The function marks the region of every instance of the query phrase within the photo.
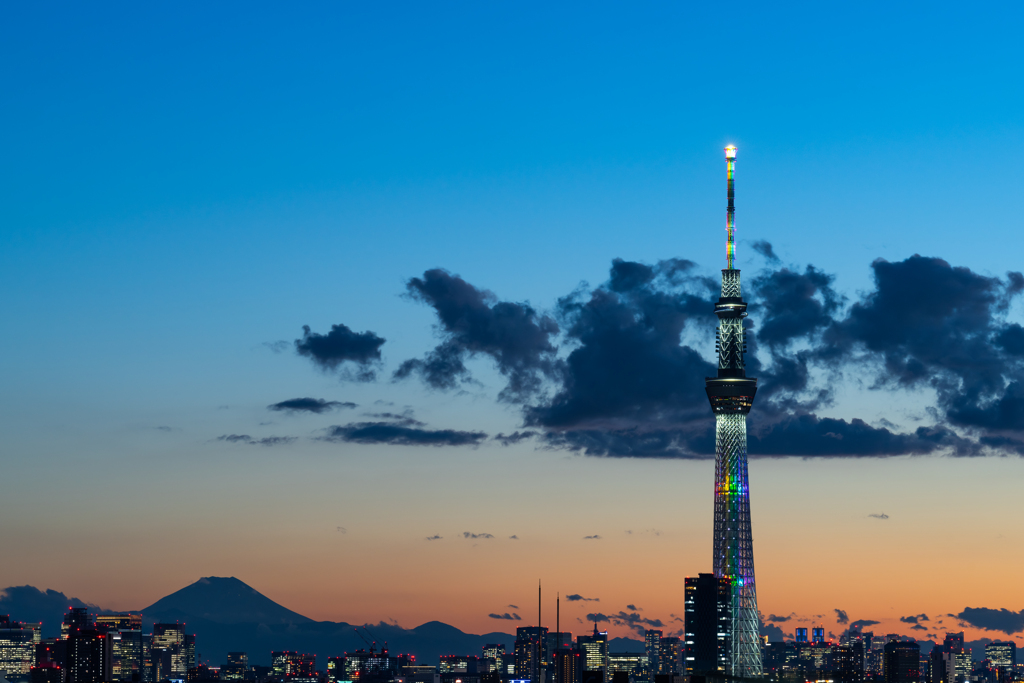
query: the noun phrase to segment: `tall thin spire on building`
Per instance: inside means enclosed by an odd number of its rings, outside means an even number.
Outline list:
[[[735,676],[762,676],[761,652],[758,642],[758,615],[752,546],[748,476],[746,420],[756,393],[757,380],[745,376],[744,355],[746,348],[743,321],[747,314],[740,287],[740,271],[735,268],[735,232],[734,171],[736,147],[725,147],[727,166],[727,268],[722,270],[721,296],[714,309],[719,320],[716,336],[718,367],[717,377],[706,379],[706,389],[716,421],[716,467],[713,560],[714,576],[730,578],[732,586],[732,628],[730,673]]]
[[[534,683],[540,683],[540,675],[542,668],[541,662],[542,646],[542,595],[542,589],[541,578],[538,581],[538,620],[536,642],[537,649],[535,661],[535,675],[533,679]]]

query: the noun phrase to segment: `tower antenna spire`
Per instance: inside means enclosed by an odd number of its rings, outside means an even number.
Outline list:
[[[735,252],[735,217],[734,194],[734,170],[737,147],[730,145],[725,148],[727,168],[727,269],[734,270]]]

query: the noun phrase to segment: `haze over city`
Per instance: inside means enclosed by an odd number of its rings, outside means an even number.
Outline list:
[[[243,4],[11,4],[2,10],[4,160],[0,198],[0,457],[0,587],[33,586],[112,611],[137,611],[204,577],[236,577],[283,607],[314,620],[413,627],[436,620],[476,635],[536,624],[537,579],[543,580],[549,619],[558,592],[563,630],[641,639],[649,627],[680,635],[685,578],[712,571],[716,429],[703,382],[715,373],[715,306],[726,261],[726,145],[736,145],[736,261],[749,305],[747,373],[760,381],[749,419],[750,504],[760,617],[778,639],[819,624],[836,639],[854,623],[934,642],[961,630],[968,641],[1014,639],[1024,632],[1024,539],[1018,503],[1024,478],[1023,149],[1020,6],[944,4],[713,4]]]

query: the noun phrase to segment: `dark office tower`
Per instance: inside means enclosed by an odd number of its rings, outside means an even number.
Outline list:
[[[679,637],[664,637],[660,639],[659,669],[658,673],[666,675],[681,675],[683,670],[682,668],[684,660],[684,647],[685,643]]]
[[[582,668],[582,659],[580,651],[572,648],[560,648],[555,652],[554,659],[554,669],[555,679],[554,683],[580,683]]]
[[[606,674],[608,659],[608,632],[599,632],[596,623],[592,635],[582,635],[577,637],[577,647],[581,651],[583,670],[588,672],[599,671]]]
[[[890,641],[884,647],[884,677],[885,683],[918,683],[920,662],[920,646],[917,642]]]
[[[95,629],[73,627],[68,633],[66,658],[67,662],[67,683],[99,683],[110,681],[112,677],[111,666],[111,642],[109,636]]]
[[[852,643],[847,645],[833,646],[832,651],[832,666],[834,673],[833,680],[837,683],[863,683],[863,649]]]
[[[795,642],[799,644],[804,644],[808,643],[808,629],[803,627],[798,627],[795,631]]]
[[[517,636],[514,647],[516,660],[515,669],[517,679],[527,679],[537,682],[539,679],[539,675],[548,659],[546,649],[548,629],[544,627],[517,627]],[[538,651],[541,657],[538,662]]]
[[[757,380],[745,376],[744,359],[746,348],[743,323],[747,306],[741,296],[740,271],[735,269],[734,170],[736,147],[730,146],[725,149],[727,164],[727,268],[722,270],[721,296],[714,308],[719,321],[716,336],[718,363],[717,377],[706,379],[706,390],[716,421],[716,467],[713,560],[714,575],[732,581],[731,658],[726,672],[736,676],[757,677],[762,674],[761,654],[758,632],[759,625],[752,544],[748,473],[746,419],[755,397]]]
[[[583,670],[581,674],[581,683],[604,683],[605,680],[604,675],[604,670],[600,669],[594,669],[592,670]]]
[[[686,674],[718,672],[728,673],[730,662],[734,661],[732,657],[732,611],[734,604],[733,581],[728,577],[718,577],[713,574],[699,574],[698,577],[686,577],[685,582],[685,619],[684,628],[686,647]],[[758,650],[758,661],[760,661],[760,650]]]
[[[78,629],[93,628],[93,623],[89,616],[86,608],[70,608],[65,614],[61,629],[61,637],[66,639],[71,631]]]
[[[825,632],[823,627],[812,627],[812,642],[816,643],[820,643],[825,642]]]
[[[663,634],[662,630],[648,629],[645,635],[645,650],[648,661],[648,667],[652,682],[654,675],[661,673],[660,668],[661,639]]]
[[[943,647],[946,652],[950,652],[964,647],[964,632],[957,633],[947,633],[944,639]]]
[[[947,669],[945,653],[944,649],[942,645],[935,645],[930,652],[929,657],[928,675],[927,677],[928,683],[948,683]]]
[[[58,665],[51,662],[42,662],[31,668],[29,679],[30,683],[64,683],[64,670]]]

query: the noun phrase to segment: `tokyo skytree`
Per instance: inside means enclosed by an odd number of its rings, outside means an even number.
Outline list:
[[[734,172],[736,147],[730,146],[725,149],[727,168],[727,268],[722,270],[721,296],[714,308],[719,321],[716,333],[718,364],[717,378],[706,378],[706,390],[716,421],[716,472],[714,514],[713,572],[716,577],[728,577],[732,586],[731,675],[747,677],[762,676],[762,662],[758,636],[759,624],[752,544],[748,475],[746,418],[752,406],[758,380],[746,377],[744,366],[746,347],[743,324],[747,306],[741,297],[740,271],[735,268]]]

